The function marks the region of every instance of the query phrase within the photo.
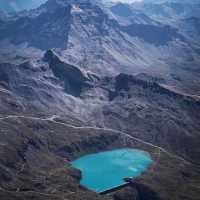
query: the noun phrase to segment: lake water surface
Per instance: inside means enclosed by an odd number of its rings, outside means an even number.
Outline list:
[[[108,151],[94,154],[90,154],[79,158],[79,159],[72,161],[71,163],[73,167],[79,169],[82,173],[82,177],[81,184],[89,189],[99,193],[117,186],[121,185],[125,183],[123,179],[126,177],[137,177],[143,172],[148,169],[148,168],[153,162],[150,156],[147,152],[136,149],[120,149],[116,150]]]

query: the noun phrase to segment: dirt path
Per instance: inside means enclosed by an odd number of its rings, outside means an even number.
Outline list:
[[[71,128],[80,130],[81,129],[99,130],[106,131],[110,131],[121,134],[121,135],[134,140],[143,144],[156,148],[165,153],[171,157],[178,159],[186,163],[191,164],[190,162],[181,157],[177,155],[173,154],[170,152],[161,147],[145,141],[136,137],[130,135],[121,131],[116,130],[107,128],[102,128],[87,126],[79,127],[71,125],[66,123],[55,121],[56,118],[59,118],[59,116],[55,115],[49,116],[51,117],[43,118],[27,116],[23,116],[9,115],[5,117],[1,117],[0,120],[10,119],[15,118],[22,118],[35,120],[48,121],[52,122],[53,123],[65,126]]]

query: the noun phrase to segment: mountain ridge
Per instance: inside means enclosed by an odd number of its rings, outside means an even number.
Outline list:
[[[147,19],[142,15],[136,16],[142,20],[131,22],[132,18],[127,18],[129,24],[121,25],[121,19],[111,17],[110,10],[108,13],[106,8],[100,7],[96,4],[87,3],[75,4],[68,2],[66,6],[54,0],[42,6],[38,9],[28,12],[24,16],[20,14],[16,17],[9,19],[9,23],[5,22],[1,22],[1,32],[0,36],[1,40],[2,52],[5,48],[6,52],[0,53],[7,55],[15,49],[18,49],[17,55],[24,55],[24,51],[33,55],[33,51],[39,54],[50,48],[56,48],[59,55],[67,62],[75,63],[78,66],[93,73],[98,73],[104,75],[108,75],[117,74],[123,72],[135,74],[144,72],[149,73],[155,76],[164,76],[170,84],[177,82],[171,74],[183,73],[187,67],[183,66],[188,65],[196,67],[199,59],[198,48],[198,43],[194,43],[184,35],[180,33],[178,29],[165,24],[155,23],[155,20]],[[188,70],[188,75],[197,80],[196,75]],[[23,45],[25,48],[21,48],[22,54],[20,48],[8,47],[14,45]],[[12,34],[11,29],[18,29],[17,33]],[[52,19],[50,24],[46,22],[48,18]],[[37,37],[34,33],[36,29],[38,33]],[[155,31],[159,36],[155,37]],[[63,16],[65,20],[60,20]],[[119,52],[123,52],[122,57]],[[190,87],[187,92],[192,89]],[[0,59],[5,59],[5,56]]]
[[[0,134],[1,138],[0,147],[0,198],[7,200],[56,200],[170,200],[198,200],[200,192],[200,173],[199,169],[200,137],[200,81],[199,77],[200,45],[198,38],[198,18],[194,9],[194,3],[187,8],[181,2],[155,3],[151,1],[139,2],[131,4],[106,3],[76,0],[51,0],[36,9],[14,13],[0,14]],[[101,151],[112,150],[118,148],[137,148],[148,152],[154,161],[153,165],[137,179],[131,180],[129,186],[116,192],[103,196],[95,193],[80,185],[81,172],[71,167],[70,161],[80,156]],[[159,8],[160,13],[154,16],[150,7]],[[177,17],[180,7],[187,11]],[[171,16],[169,20],[164,14]]]

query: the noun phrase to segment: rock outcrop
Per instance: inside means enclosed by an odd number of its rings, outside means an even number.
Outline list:
[[[87,79],[81,71],[81,70],[76,67],[66,63],[62,62],[55,53],[54,54],[52,50],[50,50],[46,52],[44,57],[44,61],[48,62],[49,64],[50,69],[52,70],[54,75],[59,79],[64,82],[64,84],[65,92],[66,92],[74,96],[79,97],[81,93],[82,88],[87,86],[86,85]]]

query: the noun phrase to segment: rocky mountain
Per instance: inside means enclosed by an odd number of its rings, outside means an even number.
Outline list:
[[[156,3],[152,1],[150,4],[145,2],[141,3],[134,4],[131,6],[135,9],[139,9],[139,10],[144,12],[150,17],[158,21],[163,22],[177,28],[180,32],[186,36],[193,37],[192,33],[196,34],[196,30],[198,29],[198,24],[196,23],[190,23],[190,19],[194,19],[198,21],[200,17],[199,11],[200,7],[200,5],[198,1],[185,1],[187,2],[179,1],[162,1],[158,3]],[[196,36],[195,41],[197,41],[197,37]],[[183,21],[184,23],[185,26],[183,26]]]
[[[177,89],[197,92],[196,85],[191,84],[187,79],[191,77],[198,81],[197,75],[192,71],[198,70],[199,56],[199,45],[195,41],[188,38],[181,33],[174,27],[157,22],[144,14],[137,13],[127,17],[117,16],[116,10],[112,7],[111,10],[105,6],[92,3],[85,1],[62,1],[50,0],[43,6],[33,11],[20,13],[16,16],[11,16],[6,20],[1,20],[0,33],[2,59],[7,57],[11,51],[11,55],[32,57],[33,54],[37,56],[50,48],[56,48],[61,57],[69,63],[74,63],[79,66],[84,70],[103,75],[116,75],[121,72],[134,74],[137,73],[147,72],[155,76],[159,76],[166,79],[170,85],[177,85]],[[186,74],[185,80],[177,82],[176,76],[183,73]],[[17,30],[14,35],[13,30]],[[135,13],[133,9],[132,13]]]
[[[191,7],[187,8],[188,2],[171,1],[154,3],[150,1],[130,4],[104,1],[74,0],[50,0],[35,10],[0,15],[0,155],[0,198],[6,200],[39,199],[78,200],[137,200],[180,200],[184,199],[198,200],[200,193],[199,186],[200,182],[199,159],[200,147],[200,125],[199,54],[200,45],[198,31],[198,17],[196,13],[199,8],[195,1],[190,3]],[[135,180],[126,188],[105,196],[96,194],[80,185],[81,174],[78,170],[72,169],[69,162],[81,155],[123,147],[139,148],[149,152],[155,163],[148,171]],[[159,13],[153,11],[157,4]],[[161,6],[168,14],[164,15]]]
[[[16,12],[22,10],[28,9],[32,9],[37,7],[46,1],[47,0],[28,0],[30,1],[22,0],[1,0],[0,3],[0,10],[2,10],[8,12]]]
[[[4,199],[25,199],[29,198],[38,199],[116,199],[121,198],[125,200],[129,198],[142,199],[144,194],[147,199],[167,199],[172,196],[176,199],[181,199],[183,192],[186,199],[198,199],[199,172],[198,168],[199,162],[199,114],[200,104],[199,100],[192,97],[176,93],[161,85],[162,80],[157,80],[141,74],[136,77],[129,75],[121,74],[115,77],[105,77],[101,78],[92,74],[85,74],[76,67],[61,61],[54,52],[48,50],[42,60],[35,63],[26,62],[18,65],[10,64],[1,64],[0,70],[1,90],[0,116],[1,130],[1,169],[0,196]],[[155,169],[145,174],[130,187],[107,197],[97,195],[79,186],[80,174],[65,163],[80,155],[119,147],[134,147],[149,151],[156,162]],[[160,149],[150,143],[157,144],[165,149]],[[190,193],[185,192],[190,188]],[[173,193],[174,188],[178,188]]]

